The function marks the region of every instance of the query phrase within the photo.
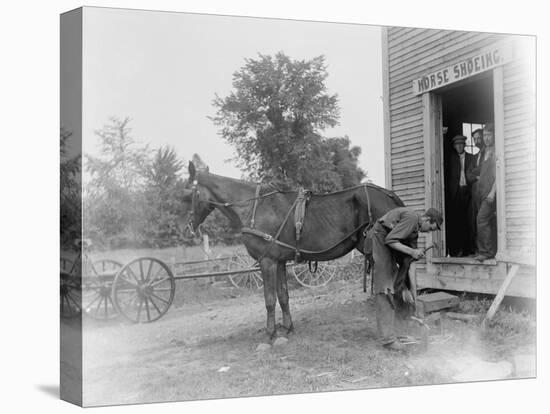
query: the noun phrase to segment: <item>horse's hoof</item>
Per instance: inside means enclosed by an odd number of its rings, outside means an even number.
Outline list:
[[[287,333],[287,335],[292,334],[295,332],[294,329],[294,327],[292,323],[290,326],[291,327],[285,328]]]

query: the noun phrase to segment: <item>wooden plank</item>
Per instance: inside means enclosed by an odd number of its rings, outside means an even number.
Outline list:
[[[424,188],[424,184],[423,182],[419,183],[400,183],[394,182],[394,190],[397,191],[403,191],[417,193],[423,193]]]
[[[390,72],[390,90],[392,93],[408,94],[412,89],[412,81],[422,76],[423,74],[434,71],[453,62],[459,62],[467,59],[494,43],[493,41],[490,41],[480,44],[478,49],[467,50],[458,55],[450,56],[445,56],[425,62],[421,61],[416,61],[407,67],[403,69],[402,73],[394,73]]]
[[[397,151],[405,149],[410,151],[411,150],[419,149],[418,148],[418,141],[416,141],[412,138],[416,138],[416,136],[412,136],[407,140],[401,140],[392,142],[392,150],[394,153]],[[423,153],[423,149],[421,148],[421,149]]]
[[[412,94],[412,85],[408,84],[409,87],[405,87],[405,83],[400,89],[400,91],[396,90],[395,85],[391,93],[391,102],[393,105],[402,104],[410,104],[414,103],[417,104],[421,101],[420,97]],[[409,81],[412,82],[412,79]]]
[[[420,154],[418,151],[403,151],[405,152],[399,151],[401,152],[392,152],[392,160],[399,163],[412,161],[417,160],[423,158],[423,150]]]
[[[393,59],[394,57],[401,56],[408,52],[411,47],[415,48],[415,50],[426,45],[426,44],[435,41],[433,40],[439,41],[445,34],[443,31],[430,29],[421,29],[421,32],[417,32],[411,42],[393,42],[389,43],[391,53],[389,53],[389,57]]]
[[[455,39],[460,35],[438,32],[435,33],[422,39],[418,38],[410,39],[410,41],[402,43],[401,46],[404,49],[396,53],[394,45],[391,48],[390,61],[390,65],[398,70],[400,70],[408,64],[418,58],[418,54],[430,50],[434,47],[448,41],[452,42],[454,37]]]
[[[415,111],[409,113],[401,112],[395,112],[392,117],[392,127],[396,127],[397,130],[399,126],[405,125],[416,124],[422,119],[422,112]]]
[[[391,96],[389,92],[389,80],[388,53],[389,31],[388,27],[383,27],[381,39],[382,43],[382,58],[383,92],[383,112],[384,134],[384,144],[385,164],[384,168],[385,172],[385,188],[392,189],[391,158],[391,131],[390,112]]]
[[[427,68],[431,65],[433,61],[437,61],[442,58],[446,61],[453,60],[455,55],[460,55],[459,50],[465,50],[469,53],[474,46],[472,39],[477,37],[479,40],[480,34],[472,32],[466,32],[450,31],[441,37],[439,41],[427,44],[423,47],[412,49],[409,54],[403,57],[390,60],[391,69],[389,74],[405,71],[409,68],[421,64],[423,68]]]
[[[396,164],[396,163],[400,166],[396,169],[402,169],[412,167],[424,166],[424,160],[422,159],[417,159],[408,161],[398,160],[400,159],[395,160],[392,156],[392,164]]]
[[[528,116],[525,114],[515,114],[517,115],[510,114],[506,114],[506,120],[507,124],[512,124],[521,123],[526,127],[528,127],[533,121],[534,123],[534,117],[530,116]]]
[[[411,122],[415,122],[421,119],[422,113],[422,107],[417,107],[407,111],[403,110],[392,111],[392,126],[397,126],[403,124],[410,124]]]
[[[394,173],[394,179],[400,179],[398,180],[407,179],[423,179],[424,175],[424,171],[423,169],[419,169],[415,171],[409,171],[402,173]]]
[[[491,306],[488,311],[486,316],[482,323],[482,327],[485,327],[487,323],[491,321],[499,307],[501,302],[504,297],[505,293],[519,269],[519,264],[514,264],[508,273],[493,302]]]
[[[423,166],[424,165],[410,166],[398,166],[394,164],[393,163],[391,164],[395,166],[394,167],[392,171],[394,175],[394,176],[398,174],[406,174],[410,172],[413,172],[424,171]]]
[[[393,132],[391,136],[392,138],[392,142],[405,142],[411,140],[415,140],[423,135],[423,126],[420,124],[413,127],[408,130],[404,130],[399,132]]]
[[[388,37],[390,44],[396,42],[398,42],[401,38],[405,36],[411,32],[417,29],[418,28],[412,27],[408,27],[402,26],[400,27],[392,26],[388,32]]]
[[[415,110],[421,112],[422,109],[420,100],[415,99],[403,99],[399,100],[392,100],[390,107],[390,111],[397,113],[401,111],[411,111]]]
[[[450,37],[446,41],[442,42],[440,46],[423,50],[418,50],[410,59],[404,60],[398,63],[390,60],[390,82],[402,82],[408,79],[412,80],[422,74],[428,72],[432,71],[443,65],[462,61],[477,54],[482,50],[493,44],[498,43],[499,39],[491,36],[479,37],[481,35],[467,31],[466,35],[455,37]]]
[[[528,107],[532,110],[534,105],[535,105],[536,100],[535,99],[535,95],[529,95],[528,99],[515,99],[511,100],[510,99],[508,103],[505,102],[505,110],[508,111],[512,111],[518,108]],[[505,94],[505,100],[506,98],[506,92]]]
[[[465,264],[442,263],[438,264],[428,262],[426,272],[417,276],[419,288],[432,288],[492,294],[496,294],[506,276],[506,264],[502,262],[497,262],[497,264],[489,266],[482,264],[473,265]],[[508,291],[511,296],[529,297],[532,298],[536,296],[536,281],[534,272],[518,275],[512,283]]]
[[[395,132],[399,131],[404,130],[408,131],[410,128],[415,126],[422,125],[421,123],[421,119],[413,119],[406,123],[400,123],[397,125],[392,122],[392,132],[395,131]]]
[[[504,159],[504,117],[503,94],[503,71],[502,67],[498,67],[493,70],[494,115],[494,128],[495,144],[496,166],[496,187],[497,215],[497,243],[499,251],[505,251],[507,242],[506,237],[506,201]]]
[[[454,307],[458,305],[460,301],[458,297],[444,292],[434,292],[434,293],[419,295],[417,298],[417,300],[421,305],[423,309],[424,313],[426,313]]]

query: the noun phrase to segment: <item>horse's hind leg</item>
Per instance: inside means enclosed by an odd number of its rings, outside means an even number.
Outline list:
[[[264,258],[260,264],[264,288],[264,296],[267,315],[267,321],[266,330],[271,339],[276,336],[275,315],[275,308],[277,299],[275,295],[275,288],[277,272],[277,263],[272,260],[273,259]]]
[[[276,279],[277,295],[280,307],[281,307],[283,318],[283,326],[287,331],[287,333],[293,332],[294,329],[290,312],[287,279],[286,262],[282,261],[277,263],[277,275]]]

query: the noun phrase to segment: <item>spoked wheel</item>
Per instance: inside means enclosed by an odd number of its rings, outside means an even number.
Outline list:
[[[229,275],[229,279],[232,285],[238,288],[257,289],[261,289],[263,286],[263,280],[261,276],[261,272],[257,270],[234,274]],[[238,271],[252,268],[255,262],[251,257],[245,254],[238,254],[230,258],[229,270],[233,270]]]
[[[74,263],[72,260],[65,257],[61,257],[60,260],[60,271],[63,273],[67,274],[71,274],[73,270]]]
[[[175,292],[175,280],[171,269],[164,263],[157,259],[148,257],[135,259],[123,267],[117,274],[113,283],[112,296],[115,306],[119,313],[132,322],[137,323],[153,322],[163,316],[168,310],[173,300]]]
[[[80,282],[77,277],[61,270],[60,275],[60,313],[62,318],[73,318],[81,314],[81,289]]]
[[[328,262],[318,263],[317,271],[313,272],[310,272],[308,264],[300,264],[289,266],[290,273],[292,273],[298,282],[305,287],[315,288],[324,286],[333,278],[336,273],[337,267],[334,263]]]
[[[85,315],[89,316],[94,319],[105,320],[109,320],[115,318],[118,314],[111,297],[113,280],[118,271],[123,265],[117,261],[106,259],[102,259],[85,266],[85,276],[82,280],[82,305]]]
[[[350,258],[349,262],[344,265],[344,267],[351,276],[350,278],[358,279],[363,277],[365,261],[365,257],[361,254],[357,254]]]

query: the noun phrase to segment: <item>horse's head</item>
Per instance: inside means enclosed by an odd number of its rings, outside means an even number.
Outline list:
[[[215,207],[212,196],[208,189],[204,187],[199,187],[197,172],[193,163],[189,161],[189,175],[188,186],[184,189],[184,193],[182,199],[184,207],[184,210],[182,218],[186,222],[186,228],[194,237],[197,230],[204,221],[208,215],[212,212]]]

